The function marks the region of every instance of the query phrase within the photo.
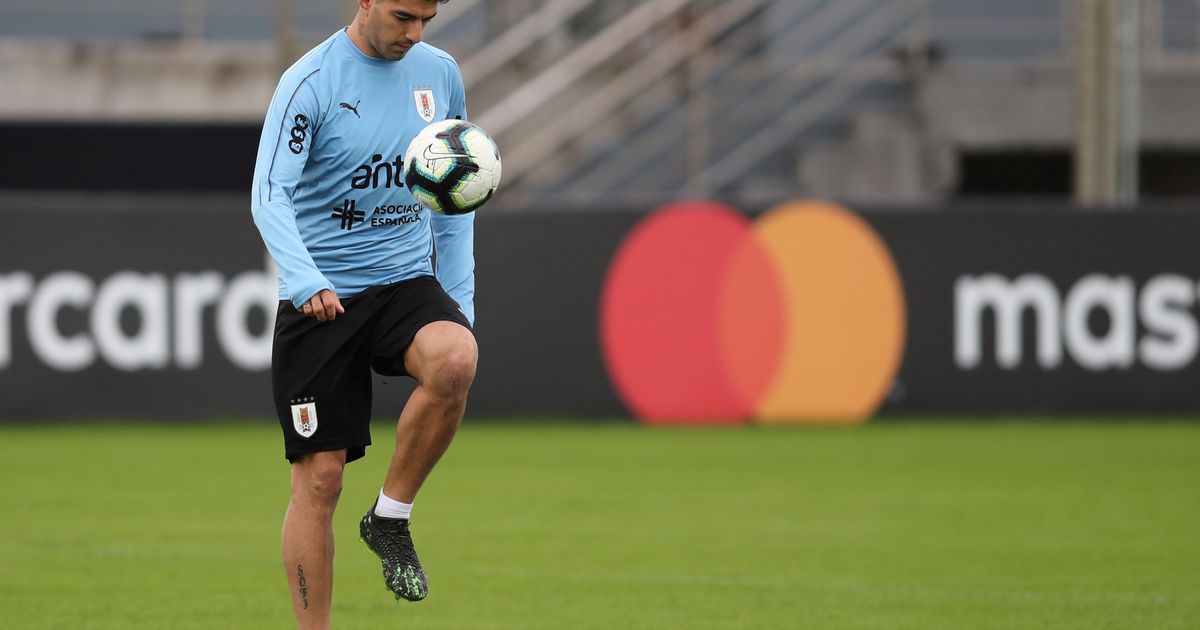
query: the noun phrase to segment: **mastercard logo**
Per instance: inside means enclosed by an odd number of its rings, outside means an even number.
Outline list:
[[[669,205],[649,215],[625,237],[612,261],[601,292],[600,336],[605,364],[618,395],[638,418],[652,424],[689,423],[738,424],[754,419],[766,423],[857,423],[872,417],[890,391],[903,354],[906,326],[904,293],[896,265],[884,242],[869,224],[850,211],[832,204],[808,200],[778,206],[752,222],[732,207],[697,200]]]

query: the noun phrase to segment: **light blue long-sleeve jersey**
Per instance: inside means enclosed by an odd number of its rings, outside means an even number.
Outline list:
[[[252,216],[279,271],[279,295],[299,308],[320,290],[329,289],[344,299],[372,286],[384,285],[424,275],[434,275],[472,323],[474,319],[473,215],[443,216],[420,206],[403,183],[402,167],[409,142],[429,122],[449,118],[466,119],[464,87],[458,66],[449,54],[421,42],[397,62],[374,58],[360,52],[343,29],[305,55],[284,73],[270,105],[259,146],[252,190]]]

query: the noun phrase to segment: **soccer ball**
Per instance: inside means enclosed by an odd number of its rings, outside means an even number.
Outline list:
[[[447,119],[429,124],[412,140],[405,154],[404,181],[418,202],[435,212],[450,215],[464,214],[476,210],[491,198],[498,186],[501,174],[501,159],[495,142],[477,125],[457,119]]]

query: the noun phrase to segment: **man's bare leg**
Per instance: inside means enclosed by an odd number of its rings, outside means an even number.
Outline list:
[[[383,489],[388,498],[405,503],[412,503],[417,493],[436,464],[449,446],[463,418],[468,390],[474,379],[478,352],[473,334],[459,324],[441,321],[431,323],[421,328],[406,352],[405,359],[406,369],[420,383],[410,397],[400,417],[397,427],[396,446]]]
[[[284,564],[298,625],[303,630],[329,628],[333,575],[334,540],[332,528],[332,517],[341,492],[346,450],[307,454],[299,458],[292,464],[291,483],[291,498],[284,521],[282,533],[282,547]]]
[[[473,335],[469,330],[453,322],[433,322],[421,328],[405,353],[406,370],[420,383],[405,406],[397,427],[397,444],[382,493],[393,502],[411,504],[423,483],[449,445],[461,421],[465,408],[467,392],[474,378],[477,350]],[[372,512],[366,514],[360,523],[360,533],[369,548],[380,557],[385,584],[398,598],[414,601],[424,599],[428,592],[428,581],[413,544],[408,519],[402,516],[391,516]]]

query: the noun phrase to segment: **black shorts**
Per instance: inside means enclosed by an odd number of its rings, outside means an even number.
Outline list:
[[[285,455],[289,461],[304,453],[347,449],[347,462],[363,457],[371,440],[369,427],[372,401],[372,369],[384,376],[405,376],[404,353],[422,326],[437,321],[452,321],[471,329],[468,321],[456,303],[433,277],[424,276],[389,285],[370,288],[341,302],[345,310],[331,322],[321,322],[298,311],[289,300],[279,302],[272,353],[272,389],[285,444]]]

